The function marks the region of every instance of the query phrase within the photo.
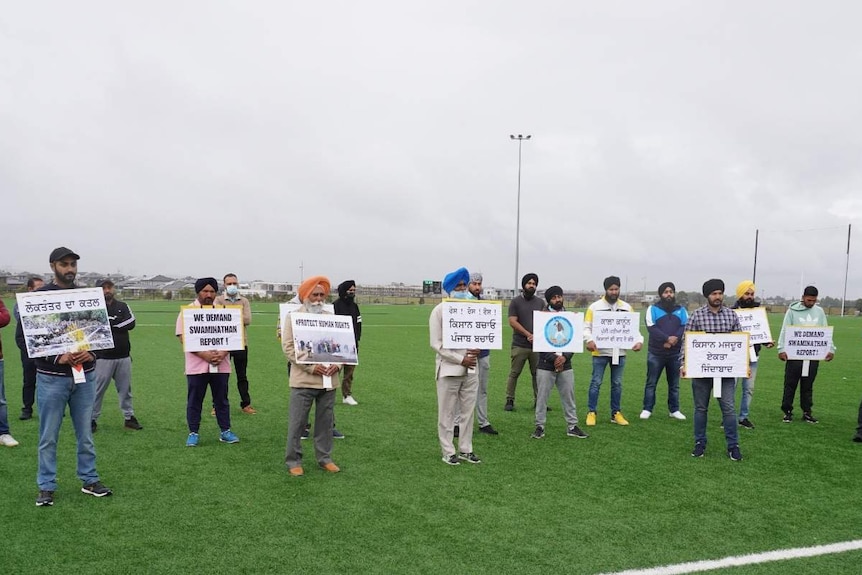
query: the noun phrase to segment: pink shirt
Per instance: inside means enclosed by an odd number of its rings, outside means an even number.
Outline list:
[[[189,375],[202,374],[208,373],[210,364],[205,360],[201,358],[194,353],[185,352],[185,374]],[[218,373],[231,373],[230,355],[228,353],[218,366]],[[183,323],[182,312],[180,312],[177,319],[176,326],[176,335],[182,339],[183,331]],[[194,300],[190,305],[198,307],[202,307],[198,300]]]

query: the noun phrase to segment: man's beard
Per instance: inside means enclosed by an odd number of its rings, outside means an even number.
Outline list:
[[[608,303],[612,304],[616,302],[619,298],[619,295],[611,295],[606,293],[605,298]]]
[[[535,295],[536,289],[537,288],[525,288],[527,287],[523,288],[523,294],[525,298],[526,299],[530,299]]]
[[[306,307],[310,313],[317,314],[323,313],[324,309],[323,306],[323,302],[309,302]]]
[[[562,302],[558,304],[549,304],[549,307],[554,310],[559,312],[563,310],[564,307]]]
[[[741,298],[738,303],[740,308],[750,308],[759,307],[759,303],[753,298],[749,299],[745,298]]]
[[[675,308],[676,304],[675,297],[665,298],[667,297],[661,297],[660,302],[660,308],[667,310],[671,310]]]

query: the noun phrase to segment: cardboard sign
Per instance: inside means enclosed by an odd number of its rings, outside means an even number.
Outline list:
[[[583,344],[584,314],[580,312],[557,312],[551,311],[533,311],[533,352],[583,353]]]
[[[216,351],[232,351],[245,349],[244,338],[244,328],[241,305],[232,305],[223,307],[201,306],[182,306],[183,331],[182,336],[184,352]]]
[[[687,332],[685,336],[685,378],[703,378],[718,379],[732,377],[748,377],[748,356],[749,338],[746,332],[721,333]]]
[[[442,311],[443,345],[444,349],[502,349],[503,342],[502,325],[502,302],[498,301],[448,299],[444,299],[442,303],[443,307]]]
[[[765,308],[760,307],[754,308],[739,308],[732,310],[737,314],[741,327],[741,331],[749,333],[750,344],[764,344],[773,342]]]
[[[824,360],[832,348],[832,342],[833,328],[829,326],[804,327],[798,326],[785,327],[784,346],[783,350],[789,360]]]
[[[639,331],[640,314],[636,312],[604,311],[597,311],[593,313],[592,328],[592,335],[597,349],[632,349],[635,344],[642,341]]]
[[[353,365],[358,365],[358,354],[351,317],[326,313],[307,313],[291,312],[288,316],[292,326],[295,352],[297,362],[303,364],[326,364],[337,363]]]

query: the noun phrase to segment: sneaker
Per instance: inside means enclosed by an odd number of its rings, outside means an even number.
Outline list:
[[[238,436],[229,429],[220,433],[219,441],[222,442],[232,444],[239,442]]]
[[[856,433],[856,434],[852,439],[853,442],[862,443],[862,431],[860,431]]]
[[[332,462],[327,462],[329,463],[322,464],[320,465],[321,469],[331,473],[337,473],[341,470],[340,469],[337,465]]]
[[[645,420],[649,419],[651,415],[651,411],[645,410],[644,410],[640,413],[639,417],[640,419]]]
[[[536,426],[535,430],[534,431],[531,436],[531,438],[536,439],[540,439],[544,437],[545,433],[544,428],[541,426]]]
[[[52,506],[54,502],[54,491],[40,491],[36,499],[36,506]]]
[[[102,484],[98,481],[90,484],[84,485],[81,490],[83,493],[98,497],[112,496],[112,490]]]
[[[19,420],[23,420],[21,421],[32,419],[33,415],[33,410],[31,409],[22,408],[21,415],[19,416]]]
[[[567,436],[571,437],[584,438],[590,437],[584,432],[576,425],[567,428]]]
[[[199,439],[199,434],[195,432],[191,432],[193,433],[189,433],[186,443],[186,447],[197,447]]]
[[[455,438],[459,438],[460,434],[460,429],[459,425],[455,425],[453,431],[453,437]]]
[[[257,411],[250,405],[241,408],[241,411],[246,414],[251,415],[257,414]]]
[[[481,463],[481,459],[472,452],[459,452],[458,458],[469,463],[477,464]]]
[[[97,422],[96,420],[91,420],[91,433],[95,433],[96,432],[98,427]]]
[[[789,423],[793,421],[793,419],[792,412],[786,412],[783,418],[783,422],[785,423]]]
[[[138,421],[135,416],[131,416],[130,418],[126,419],[124,424],[125,428],[136,430],[140,430],[143,429]]]
[[[512,399],[507,399],[504,409],[506,411],[513,411],[514,409],[514,400]]]
[[[10,434],[2,434],[0,437],[0,445],[7,447],[14,447],[19,445],[19,442],[13,438]]]
[[[704,456],[706,445],[704,442],[697,442],[692,450],[691,455],[693,457],[699,458]]]
[[[587,413],[586,422],[586,426],[595,426],[596,424],[596,412],[591,411]]]
[[[749,429],[754,429],[753,423],[747,418],[738,421],[739,426]]]
[[[335,428],[333,426],[332,435],[334,439],[344,439],[345,435]]]
[[[301,439],[304,440],[308,439],[310,435],[310,425],[306,425],[306,426],[301,434]]]
[[[814,424],[819,423],[817,419],[811,415],[811,412],[806,412],[804,413],[803,414],[803,421],[809,423]]]
[[[497,435],[500,433],[490,424],[487,425],[479,427],[479,432],[482,433],[490,435]]]
[[[673,412],[669,413],[669,417],[679,420],[686,420],[686,416],[678,410]]]
[[[344,397],[342,401],[343,404],[354,406],[358,405],[358,402],[351,395],[347,395],[349,396]]]
[[[743,458],[738,445],[734,445],[728,449],[727,453],[729,458],[733,461],[741,461]]]
[[[460,462],[457,455],[454,454],[450,456],[444,456],[442,459],[443,462],[449,465],[458,465],[461,463]]]
[[[621,412],[617,411],[611,419],[611,422],[622,426],[626,426],[630,424],[624,417]]]

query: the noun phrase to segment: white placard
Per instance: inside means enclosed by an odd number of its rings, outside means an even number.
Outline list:
[[[832,348],[832,342],[833,328],[829,326],[804,327],[800,326],[790,326],[785,328],[784,339],[784,352],[789,360],[824,360]]]
[[[444,349],[502,349],[503,342],[502,325],[502,302],[487,300],[474,300],[444,299],[442,303],[443,345]]]
[[[552,311],[533,311],[533,337],[532,348],[534,352],[583,353],[583,344],[584,314],[580,312],[557,312]]]
[[[634,345],[642,341],[639,330],[640,313],[634,312],[605,311],[595,311],[592,317],[592,336],[597,349],[632,349]]]
[[[79,288],[39,291],[16,294],[28,356],[32,358],[52,356],[81,351],[92,351],[104,349],[112,349],[114,345],[102,288]]]
[[[771,343],[773,340],[771,333],[765,308],[761,307],[753,308],[739,308],[732,310],[737,314],[741,327],[741,331],[749,333],[749,340],[751,345]]]
[[[327,364],[336,363],[354,365],[358,365],[358,354],[351,317],[326,313],[308,313],[290,312],[289,317],[293,332],[294,346],[297,362],[303,364]]]
[[[183,329],[182,338],[184,351],[190,353],[204,351],[232,351],[245,349],[244,338],[244,328],[241,305],[231,305],[223,307],[199,306],[182,306]]]
[[[277,329],[277,336],[280,338],[283,331],[283,327],[286,323],[288,314],[299,308],[303,304],[289,302],[291,303],[279,303],[279,323]],[[323,306],[323,310],[334,315],[334,308],[333,304],[325,304]]]
[[[743,332],[721,333],[687,332],[685,336],[685,364],[684,369],[686,378],[709,378],[748,377],[748,354],[749,338],[747,333]]]

